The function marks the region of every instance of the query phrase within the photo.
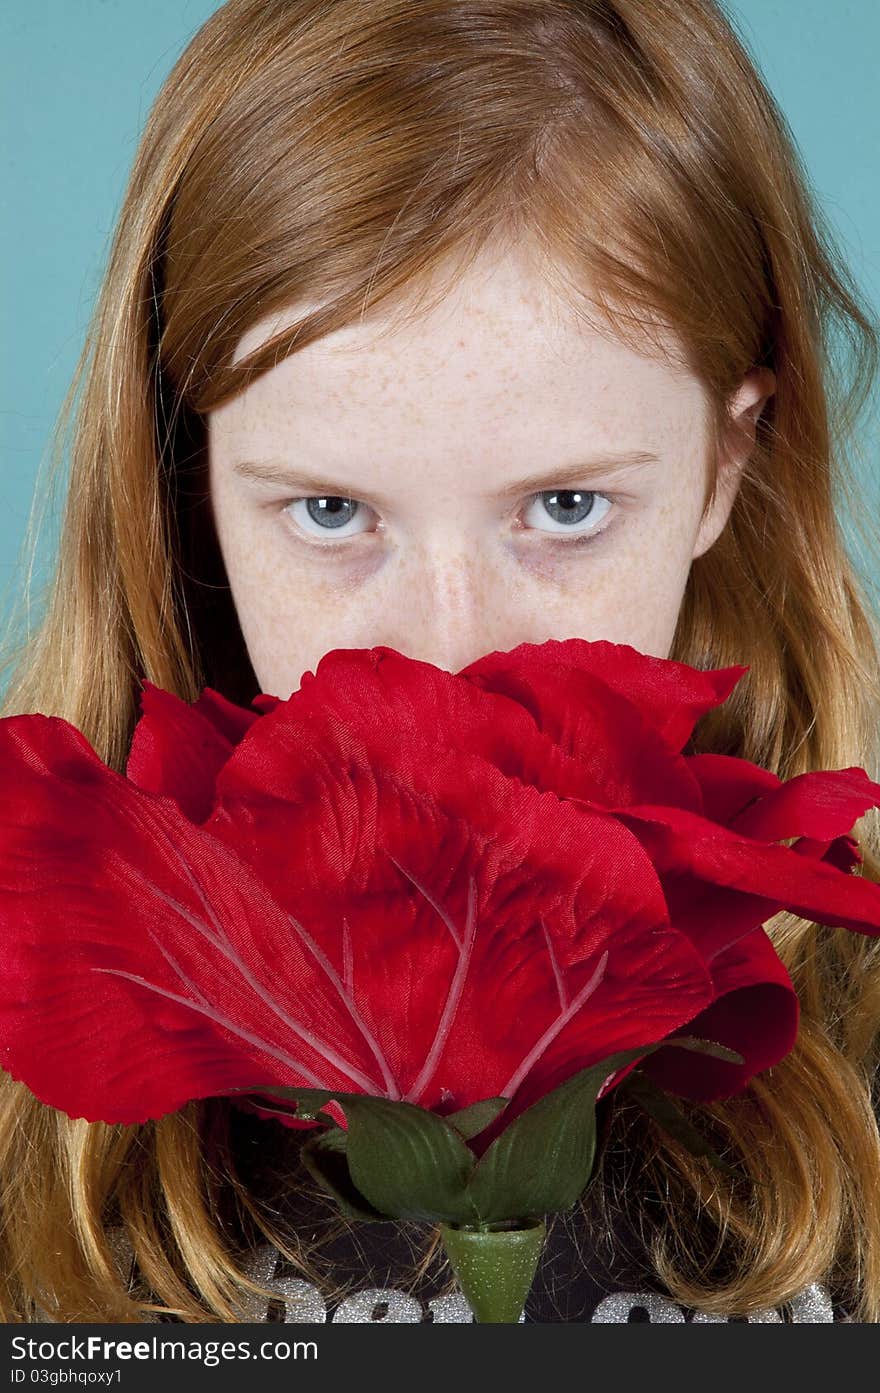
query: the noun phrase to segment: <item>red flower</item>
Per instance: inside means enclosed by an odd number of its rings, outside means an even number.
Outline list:
[[[674,1090],[697,1097],[727,1096],[790,1050],[797,1030],[797,997],[761,923],[782,908],[862,932],[880,932],[880,888],[847,872],[859,859],[851,824],[880,799],[880,789],[860,768],[805,775],[786,784],[743,760],[680,753],[698,718],[726,697],[746,668],[702,672],[619,645],[567,639],[488,656],[455,676],[383,648],[329,653],[286,702],[262,695],[247,712],[208,689],[192,707],[147,683],[125,777],[106,768],[82,735],[62,719],[35,715],[0,720],[0,944],[6,969],[0,988],[0,1063],[46,1102],[75,1116],[134,1124],[170,1112],[195,1097],[279,1084],[400,1097],[445,1114],[488,1096],[513,1096],[507,1121],[584,1066],[679,1033],[707,1035],[745,1055],[742,1067],[667,1047],[642,1064]]]

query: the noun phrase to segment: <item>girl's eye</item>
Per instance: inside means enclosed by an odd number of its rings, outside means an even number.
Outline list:
[[[566,489],[562,490],[545,490],[535,495],[526,512],[526,518],[533,509],[538,530],[546,530],[552,535],[561,536],[575,534],[579,539],[595,535],[613,505],[612,500],[603,494]],[[603,499],[607,507],[596,516],[595,499]],[[545,529],[539,524],[549,519],[554,526]],[[591,526],[587,527],[580,526],[588,520]]]
[[[558,537],[571,536],[585,540],[597,534],[613,503],[606,495],[584,491],[549,489],[534,495],[527,507],[525,517],[532,516],[532,523],[526,523],[527,529],[542,531]],[[357,500],[340,496],[311,496],[292,500],[284,509],[307,536],[315,537],[320,533],[333,540],[343,540],[368,530],[368,517],[371,510]],[[596,499],[602,499],[607,507],[596,516]]]
[[[295,521],[308,536],[314,537],[317,533],[308,525],[313,522],[315,527],[335,540],[355,535],[367,529],[361,524],[352,530],[350,524],[359,518],[363,521],[368,509],[356,500],[339,496],[312,496],[294,500],[284,508],[284,513],[291,512]],[[295,516],[292,510],[300,510]]]

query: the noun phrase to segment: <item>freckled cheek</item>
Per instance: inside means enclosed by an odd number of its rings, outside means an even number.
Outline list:
[[[595,616],[603,635],[616,642],[627,643],[643,652],[666,657],[671,649],[690,570],[693,542],[688,521],[670,511],[666,517],[658,516],[652,524],[634,533],[630,542],[618,552],[603,579],[602,594]]]
[[[569,560],[554,553],[540,564],[540,577],[527,581],[523,593],[541,599],[544,620],[555,636],[569,635],[629,644],[644,652],[666,657],[671,648],[689,572],[693,541],[687,522],[672,511],[649,520],[602,542],[575,552]]]
[[[218,538],[242,633],[257,674],[293,645],[302,652],[336,646],[357,646],[353,631],[369,627],[370,607],[378,608],[378,599],[371,601],[363,584],[366,568],[307,558],[284,538],[282,526],[267,518],[256,520],[235,516],[230,505],[218,517]]]

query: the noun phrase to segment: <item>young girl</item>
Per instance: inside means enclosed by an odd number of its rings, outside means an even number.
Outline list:
[[[878,334],[820,220],[783,119],[722,12],[708,0],[244,0],[228,0],[199,31],[162,88],[138,151],[91,332],[61,424],[82,385],[59,558],[40,628],[6,658],[12,674],[1,715],[41,711],[73,722],[112,768],[124,770],[143,678],[192,702],[207,684],[245,706],[261,690],[285,698],[328,649],[386,644],[454,671],[486,652],[550,638],[606,638],[699,667],[750,666],[730,698],[699,725],[688,750],[740,755],[788,778],[812,769],[860,766],[879,778],[880,644],[870,602],[842,540],[853,428],[875,372]],[[872,1091],[878,1076],[880,942],[778,913],[767,928],[798,989],[803,1013],[796,1048],[736,1098],[684,1108],[735,1169],[732,1176],[695,1157],[612,1092],[596,1182],[552,1230],[524,1318],[554,1320],[880,1319],[880,1140]],[[419,1226],[348,1225],[296,1164],[301,1134],[212,1097],[138,1128],[70,1120],[3,1075],[0,1108],[3,1320],[468,1320],[434,1241]],[[856,824],[866,877],[880,879],[876,815]],[[831,350],[839,334],[852,350],[842,373]]]

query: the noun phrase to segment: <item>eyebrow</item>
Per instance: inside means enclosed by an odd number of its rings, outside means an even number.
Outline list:
[[[498,497],[507,498],[586,481],[597,474],[610,472],[618,474],[660,463],[659,456],[652,452],[639,450],[593,456],[567,466],[562,466],[549,474],[543,472],[522,479],[500,490]],[[233,471],[238,476],[259,482],[285,486],[304,495],[361,499],[367,494],[381,502],[388,502],[371,489],[352,489],[351,485],[294,470],[281,461],[269,460],[245,461],[234,464]]]

